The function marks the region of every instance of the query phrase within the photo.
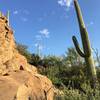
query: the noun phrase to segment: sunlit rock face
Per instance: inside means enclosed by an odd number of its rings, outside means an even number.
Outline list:
[[[16,46],[15,44],[13,32],[11,28],[9,27],[8,22],[6,17],[2,15],[1,17],[0,15],[0,100],[53,100],[53,96],[54,92],[52,82],[46,77],[39,74],[38,75],[37,69],[36,67],[31,65],[27,63],[27,59],[23,56],[16,50]]]
[[[6,22],[6,18],[5,17],[1,17],[0,20],[0,61],[1,63],[5,63],[7,61],[12,58],[13,54],[13,49],[15,45],[14,43],[13,32],[12,31],[8,26]]]
[[[25,70],[36,72],[37,70],[35,67],[28,64],[26,58],[20,54],[18,52],[16,49],[15,40],[14,42],[14,37],[12,29],[8,26],[8,22],[6,17],[2,15],[2,17],[0,17],[0,73],[3,74],[7,72],[8,71],[19,70],[21,66],[22,68],[23,66],[24,71]]]
[[[13,53],[15,46],[14,40],[13,33],[10,27],[8,26],[7,19],[7,18],[3,16],[1,17],[0,18],[0,68],[1,70],[5,70],[6,66],[5,64],[8,60],[12,59],[13,55]]]

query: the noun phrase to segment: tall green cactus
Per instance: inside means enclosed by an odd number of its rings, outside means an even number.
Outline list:
[[[87,66],[87,71],[90,75],[91,76],[93,77],[90,77],[90,79],[94,88],[96,85],[97,78],[96,75],[96,71],[93,59],[92,55],[91,50],[90,42],[88,37],[88,33],[85,27],[84,21],[83,20],[81,11],[77,0],[74,0],[74,4],[77,15],[79,25],[81,36],[83,48],[83,52],[79,46],[79,44],[75,36],[72,37],[76,50],[80,56],[84,58]]]

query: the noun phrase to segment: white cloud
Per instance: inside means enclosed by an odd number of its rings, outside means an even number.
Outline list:
[[[18,11],[16,9],[13,13],[14,15],[18,14]]]
[[[49,38],[49,33],[50,33],[48,29],[44,28],[46,29],[43,29],[38,32],[39,34],[38,33],[35,37],[36,42],[34,46],[39,50],[39,52],[43,50],[44,48],[45,50],[44,42],[43,44],[43,39],[48,38]]]
[[[58,0],[58,4],[61,6],[64,6],[68,8],[71,7],[72,1],[74,0]]]
[[[89,27],[95,24],[94,23],[92,20],[91,22],[87,24],[87,27]]]
[[[39,33],[44,36],[44,37],[49,38],[49,33],[50,33],[48,29],[42,29],[44,30],[40,30]]]
[[[58,3],[59,5],[64,6],[65,6],[65,3],[61,0],[59,0]]]
[[[91,20],[90,25],[93,25],[95,23],[92,21]]]

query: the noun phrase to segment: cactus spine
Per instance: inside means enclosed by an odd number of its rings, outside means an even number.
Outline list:
[[[80,56],[84,58],[87,66],[87,70],[92,77],[90,77],[90,81],[93,83],[91,84],[95,89],[97,79],[96,75],[96,71],[93,59],[92,55],[91,50],[90,42],[88,37],[88,33],[85,27],[85,26],[82,16],[80,8],[77,0],[74,0],[74,4],[77,15],[79,25],[81,36],[83,48],[83,52],[81,49],[77,40],[75,36],[72,37],[72,39],[74,43],[76,50]]]

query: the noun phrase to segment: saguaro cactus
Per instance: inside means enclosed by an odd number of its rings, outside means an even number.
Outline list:
[[[97,78],[96,75],[96,71],[93,58],[92,56],[90,42],[88,36],[88,32],[87,31],[83,20],[81,11],[77,0],[74,0],[74,4],[77,15],[79,25],[81,36],[83,48],[83,52],[79,46],[79,44],[75,36],[72,37],[76,50],[80,56],[84,58],[87,66],[87,70],[91,77],[90,78],[90,79],[92,83],[91,86],[92,84],[94,88],[96,86],[96,82]]]

